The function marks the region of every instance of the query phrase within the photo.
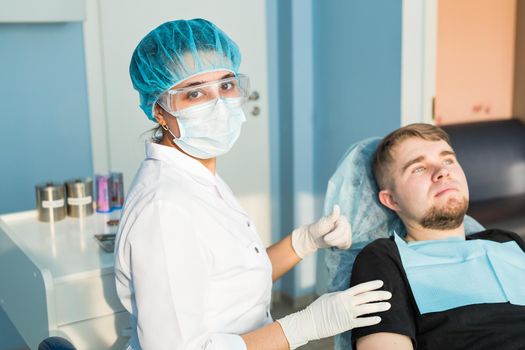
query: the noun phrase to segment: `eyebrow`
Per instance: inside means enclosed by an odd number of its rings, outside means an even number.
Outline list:
[[[208,81],[196,81],[194,82],[189,83],[186,85],[184,85],[178,88],[179,89],[185,88],[202,84],[210,82]],[[217,80],[222,80],[228,78],[234,77],[236,75],[233,73],[228,73],[219,79]]]
[[[419,162],[423,161],[425,158],[424,156],[420,156],[418,157],[413,159],[409,161],[404,165],[402,169],[402,173],[403,173],[412,165]]]
[[[402,171],[403,173],[412,165],[419,162],[423,161],[425,158],[425,156],[419,156],[409,161],[403,166]],[[456,156],[455,152],[454,152],[450,150],[445,150],[441,152],[440,153],[440,157],[448,156],[449,155]]]

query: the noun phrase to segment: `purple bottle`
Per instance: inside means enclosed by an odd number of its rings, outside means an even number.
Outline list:
[[[112,184],[111,177],[106,175],[96,175],[96,193],[97,197],[96,204],[96,211],[99,213],[106,213],[111,212],[112,207],[111,204],[111,194]]]

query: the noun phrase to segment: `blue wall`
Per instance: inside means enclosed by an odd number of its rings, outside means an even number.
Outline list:
[[[0,130],[2,130],[0,140],[1,167],[0,178],[0,214],[35,208],[35,184],[51,180],[60,181],[79,176],[92,176],[92,163],[83,43],[82,24],[77,23],[69,24],[0,24]],[[0,350],[21,349],[25,344],[0,308]]]
[[[311,18],[304,18],[300,0],[281,0],[277,6],[277,44],[269,43],[269,49],[278,48],[278,86],[278,122],[270,127],[271,132],[279,135],[279,163],[280,228],[283,237],[299,224],[294,221],[294,210],[299,204],[294,201],[297,182],[307,182],[313,177],[313,195],[322,202],[328,180],[335,170],[339,160],[352,143],[371,136],[381,136],[400,126],[402,1],[382,0],[311,0],[312,9]],[[298,297],[311,293],[313,286],[302,286],[300,275],[316,272],[301,270],[297,267],[285,276],[279,289],[289,296]],[[313,74],[312,92],[313,98],[313,118],[298,114],[292,103],[298,92],[293,87],[299,88],[301,95],[308,95],[308,86],[303,86],[301,82]],[[313,42],[293,42],[293,38],[304,38],[301,34],[293,33],[293,28],[308,28],[308,24],[301,26],[294,25],[293,21],[312,21]],[[313,152],[313,165],[311,171],[303,171],[299,174],[294,173],[294,163],[298,162],[297,157],[309,157],[309,152]],[[298,67],[310,68],[309,57],[294,54],[293,50],[308,52],[311,44],[313,53],[313,72],[307,71],[302,72]],[[317,270],[318,281],[326,277],[323,256],[319,255]],[[313,140],[294,140],[294,135],[308,135],[309,129],[313,130]],[[319,205],[316,218],[322,214]],[[302,149],[294,149],[301,144]]]
[[[315,192],[324,198],[327,182],[333,173],[340,158],[352,143],[371,136],[383,136],[400,126],[401,78],[402,0],[325,0],[314,2],[314,124],[315,156],[314,160]]]
[[[277,67],[279,79],[277,88],[279,93],[279,123],[273,127],[270,133],[277,133],[279,136],[279,144],[280,146],[278,151],[280,180],[279,192],[280,202],[280,232],[283,237],[290,233],[294,228],[294,208],[295,204],[294,197],[293,156],[294,158],[293,125],[293,71],[292,67],[293,63],[292,54],[292,7],[291,0],[280,0],[277,16],[278,48],[279,61]],[[295,283],[293,270],[289,274],[278,282],[282,284],[280,290],[293,297]]]
[[[0,127],[2,134],[0,141],[2,168],[0,175],[0,214],[31,209],[35,208],[35,184],[48,181],[63,181],[73,177],[84,176],[92,176],[92,163],[82,30],[82,24],[78,23],[68,24],[0,24],[0,104],[1,108]]]
[[[323,202],[328,181],[335,170],[340,159],[351,144],[370,136],[383,136],[400,126],[402,29],[402,1],[382,0],[332,0],[314,1],[314,170],[314,190],[319,201]],[[319,251],[317,259],[316,275],[317,279],[316,291],[319,295],[325,292],[328,275],[324,260],[324,251]]]

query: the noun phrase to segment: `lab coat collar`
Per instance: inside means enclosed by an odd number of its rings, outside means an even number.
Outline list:
[[[181,152],[175,148],[162,145],[152,142],[146,142],[146,158],[159,160],[165,162],[171,166],[173,166],[187,174],[196,181],[203,185],[210,186],[216,186],[218,181],[217,176],[211,173],[205,166],[195,159]]]
[[[213,174],[203,165],[198,161],[192,158],[175,148],[162,145],[152,142],[146,142],[146,154],[147,158],[163,161],[171,166],[184,173],[190,178],[204,186],[209,186],[210,190],[214,191],[232,208],[246,216],[248,215],[245,210],[238,204],[229,188],[218,174]]]

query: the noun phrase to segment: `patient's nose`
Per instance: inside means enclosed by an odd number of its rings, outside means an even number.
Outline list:
[[[447,177],[448,177],[449,173],[448,169],[446,167],[440,166],[438,167],[436,167],[433,173],[433,179],[431,179],[435,182],[439,181]]]

